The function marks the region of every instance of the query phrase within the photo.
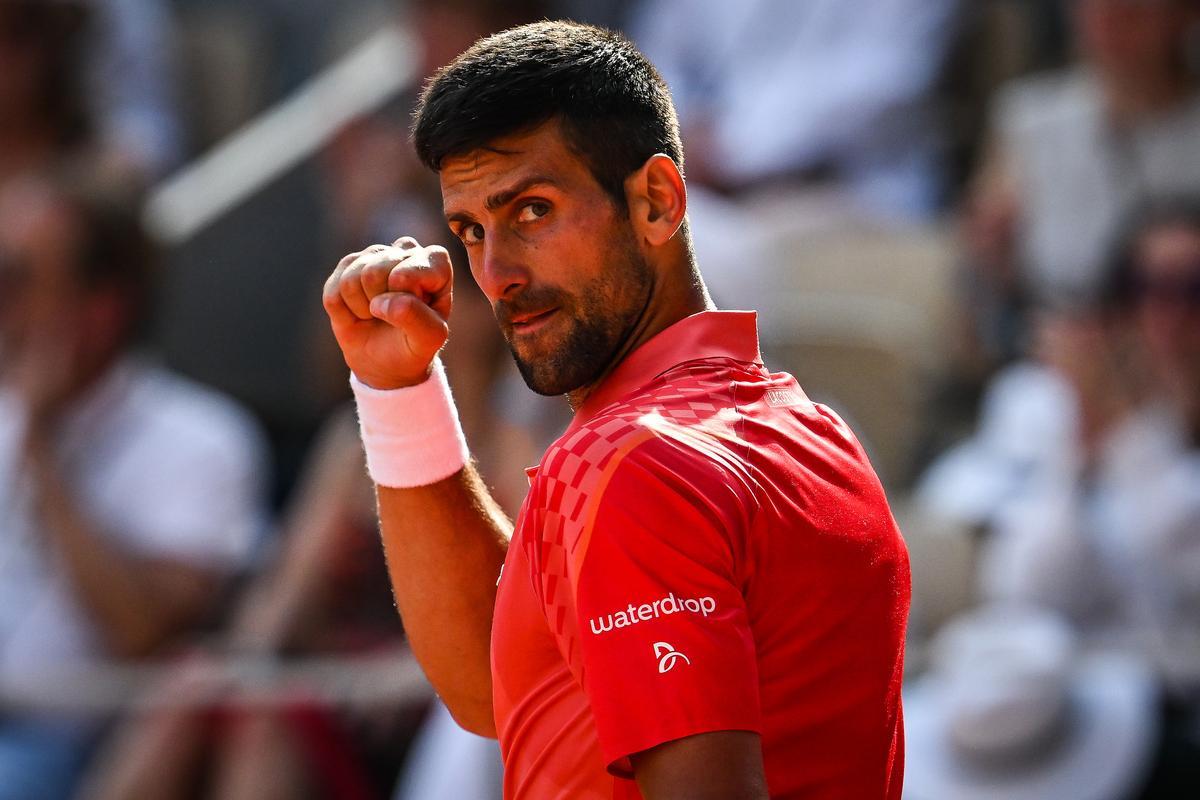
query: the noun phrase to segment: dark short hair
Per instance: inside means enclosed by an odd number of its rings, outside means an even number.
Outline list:
[[[1147,200],[1132,210],[1118,230],[1106,262],[1102,290],[1102,302],[1105,307],[1114,310],[1128,309],[1134,300],[1137,281],[1137,261],[1138,251],[1147,234],[1165,228],[1188,228],[1200,232],[1200,195],[1184,194]]]
[[[415,114],[413,138],[417,154],[426,167],[439,172],[444,159],[474,151],[505,135],[524,132],[552,119],[560,120],[569,146],[578,153],[602,188],[623,208],[625,179],[658,152],[671,157],[682,171],[683,154],[676,115],[666,83],[645,56],[617,32],[573,22],[542,21],[507,30],[480,40],[437,73],[426,84]]]
[[[9,29],[6,35],[19,36],[26,46],[35,48],[42,61],[37,90],[38,113],[42,116],[56,147],[70,148],[85,144],[93,132],[93,116],[86,94],[86,75],[85,64],[90,35],[95,24],[95,12],[86,0],[0,0],[0,24]]]

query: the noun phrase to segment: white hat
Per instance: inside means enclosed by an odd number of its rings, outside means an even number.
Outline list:
[[[1158,739],[1157,695],[1151,671],[1125,656],[1095,655],[1077,658],[1073,633],[1063,621],[1049,613],[1028,608],[990,607],[967,614],[946,626],[933,643],[931,671],[905,690],[906,768],[903,797],[907,800],[1125,800],[1144,782]]]

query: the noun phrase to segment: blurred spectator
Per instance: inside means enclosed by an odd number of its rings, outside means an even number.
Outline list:
[[[1125,334],[1111,308],[1103,308],[1098,297],[1084,298],[1063,295],[1043,298],[1032,316],[1030,355],[999,372],[985,389],[977,432],[966,441],[949,450],[930,466],[918,487],[917,498],[938,515],[988,531],[1013,504],[1102,459],[1108,437],[1127,420],[1143,397],[1136,375],[1138,360],[1123,348]],[[1147,424],[1168,449],[1176,449],[1177,431],[1157,414],[1151,415],[1160,425]]]
[[[151,303],[152,258],[131,208],[97,190],[80,188],[81,177],[13,181],[0,188],[0,496],[0,684],[3,688],[0,722],[0,799],[66,797],[97,721],[80,715],[54,715],[29,706],[29,697],[46,696],[59,679],[98,660],[143,658],[155,654],[209,617],[224,580],[246,564],[263,522],[264,459],[259,433],[251,419],[231,402],[160,367],[135,349]]]
[[[1108,654],[1080,653],[1070,626],[1055,614],[1028,607],[983,607],[948,623],[933,641],[931,670],[905,689],[906,745],[904,800],[1129,800],[1138,797],[1151,766],[1156,737],[1157,711],[1150,673],[1135,659]]]
[[[1199,782],[1200,732],[1196,714],[1200,707],[1200,440],[1196,436],[1200,389],[1200,208],[1195,201],[1176,201],[1148,206],[1129,227],[1112,262],[1104,303],[1040,315],[1037,326],[1037,364],[1023,363],[1002,372],[990,389],[979,434],[938,461],[923,480],[918,496],[927,508],[991,530],[980,559],[981,590],[986,597],[1040,604],[1062,613],[1075,625],[1086,643],[1120,647],[1149,661],[1161,677],[1166,701],[1164,748],[1152,791]]]
[[[1113,303],[1122,306],[1131,314],[1138,346],[1144,359],[1143,374],[1134,375],[1140,384],[1144,379],[1149,394],[1170,409],[1177,417],[1193,448],[1200,447],[1200,192],[1191,196],[1161,200],[1140,210],[1128,227],[1114,257],[1106,289]]]
[[[985,590],[994,595],[1043,602],[1069,615],[1087,635],[1114,637],[1147,652],[1176,689],[1190,693],[1200,688],[1200,455],[1192,419],[1200,396],[1200,299],[1200,217],[1185,206],[1148,213],[1133,226],[1117,263],[1111,304],[1104,318],[1098,313],[1043,325],[1042,357],[1068,389],[1057,425],[1067,435],[1047,444],[1046,470],[1010,497],[994,515],[997,533],[982,562]]]
[[[161,177],[177,163],[183,151],[182,135],[174,101],[175,86],[174,31],[167,5],[161,0],[76,0],[90,3],[95,17],[91,32],[88,56],[88,94],[95,106],[98,139],[103,149],[120,161],[112,167],[120,171],[128,170],[150,181]]]
[[[311,699],[322,687],[280,686],[286,699],[273,705],[244,700],[232,690],[211,706],[169,708],[132,717],[119,729],[96,762],[86,797],[104,799],[216,797],[223,800],[307,797],[372,798],[389,794],[419,711],[403,701],[356,712],[331,707]],[[392,600],[375,521],[373,496],[353,415],[344,411],[331,418],[314,447],[289,506],[281,533],[282,547],[274,564],[247,587],[236,607],[230,627],[215,644],[181,664],[181,682],[201,660],[232,655],[261,658],[265,676],[274,658],[381,652],[402,648],[402,628]]]
[[[41,0],[0,0],[0,182],[18,175],[46,168],[65,155],[76,155],[83,149],[90,133],[90,118],[82,75],[88,14],[82,3]]]
[[[404,769],[395,797],[399,800],[499,797],[501,766],[496,743],[465,732],[452,721],[442,705],[436,702],[406,761],[404,751],[413,737],[418,708],[402,697],[366,710],[336,708],[310,699],[321,687],[290,685],[279,689],[292,700],[273,704],[245,700],[230,690],[214,706],[169,708],[132,717],[119,728],[95,762],[83,796],[91,800],[210,797],[223,800],[308,797],[367,798],[389,796],[402,764]],[[348,409],[330,419],[314,447],[288,511],[282,533],[283,547],[275,564],[246,588],[229,628],[214,647],[182,664],[176,685],[186,690],[188,677],[202,658],[261,656],[264,676],[276,658],[405,650],[378,540],[372,485],[367,477],[356,423]]]
[[[0,0],[0,180],[31,170],[43,169],[63,158],[86,156],[93,166],[118,179],[141,185],[161,175],[179,156],[178,130],[170,102],[172,72],[169,67],[170,42],[166,16],[158,0]]]
[[[1059,461],[1074,449],[1073,430],[1063,423],[1074,415],[1074,401],[1069,384],[1049,366],[1033,358],[1017,362],[998,373],[984,390],[976,432],[940,455],[922,475],[916,487],[916,499],[924,510],[968,529],[988,532],[1008,503],[1056,476]],[[1046,314],[1044,325],[1054,326],[1053,314]]]
[[[972,262],[968,306],[989,310],[975,321],[983,358],[994,364],[1020,352],[1022,327],[1014,321],[1025,299],[1049,293],[1097,291],[1105,248],[1115,233],[1115,226],[1133,207],[1156,197],[1200,189],[1200,86],[1195,49],[1200,7],[1191,0],[1077,0],[1070,8],[1081,63],[1064,73],[1022,80],[1005,91],[996,103],[990,151],[976,179],[967,207],[966,236]]]
[[[706,184],[729,192],[769,182],[830,180],[846,188],[860,208],[891,216],[925,216],[940,206],[939,133],[930,98],[955,34],[959,0],[880,0],[850,4],[836,0],[756,0],[734,3],[717,0],[642,0],[633,10],[629,31],[670,85],[680,118],[691,186]]]

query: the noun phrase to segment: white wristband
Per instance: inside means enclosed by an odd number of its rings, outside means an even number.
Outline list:
[[[389,487],[406,488],[428,485],[449,477],[462,469],[469,459],[469,452],[441,361],[435,358],[430,378],[415,386],[389,390],[375,389],[363,383],[351,372],[350,380],[357,406],[361,436],[365,450],[368,472],[376,484]]]

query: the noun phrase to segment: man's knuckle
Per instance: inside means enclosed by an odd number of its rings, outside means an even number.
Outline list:
[[[339,294],[343,301],[348,304],[357,302],[363,295],[362,286],[355,282],[345,282],[341,285]]]
[[[419,272],[421,265],[415,263],[407,262],[401,264],[395,265],[388,271],[389,283],[403,282],[415,276]]]
[[[412,260],[412,256],[408,253],[398,251],[391,247],[387,252],[378,254],[376,262],[380,267],[389,269],[399,264],[407,263]]]

